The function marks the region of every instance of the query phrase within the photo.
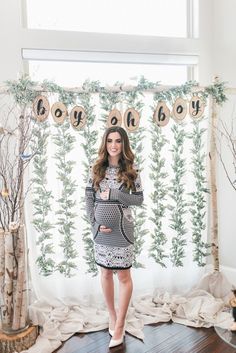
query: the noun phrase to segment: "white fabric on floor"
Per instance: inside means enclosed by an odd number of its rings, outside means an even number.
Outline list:
[[[171,294],[169,292],[157,290],[151,295],[140,296],[132,300],[127,316],[126,323],[126,331],[139,339],[144,340],[144,335],[142,329],[144,324],[151,324],[170,321],[194,327],[210,327],[216,325],[225,328],[229,328],[233,321],[231,313],[225,309],[231,295],[232,286],[220,272],[213,272],[203,277],[199,284],[185,295]],[[108,316],[106,308],[102,304],[97,304],[96,307],[84,302],[77,304],[66,305],[60,302],[54,303],[54,307],[39,301],[30,306],[30,314],[33,324],[41,326],[40,333],[35,345],[28,350],[23,351],[23,353],[51,353],[76,332],[89,332],[102,330],[108,328]]]

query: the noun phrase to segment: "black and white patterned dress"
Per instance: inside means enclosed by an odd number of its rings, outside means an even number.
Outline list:
[[[95,255],[95,260],[97,264],[103,267],[111,269],[126,269],[132,267],[134,246],[134,228],[133,219],[130,206],[134,205],[137,206],[141,205],[143,201],[143,192],[141,184],[140,175],[136,167],[138,174],[135,183],[135,191],[128,190],[122,182],[118,182],[116,177],[119,167],[111,165],[107,167],[105,177],[100,183],[100,190],[95,191],[93,184],[92,167],[90,167],[90,171],[85,193],[87,215],[92,227]],[[107,188],[110,189],[109,200],[102,200],[99,194]],[[113,230],[109,233],[103,233],[99,231],[99,225],[105,225]]]

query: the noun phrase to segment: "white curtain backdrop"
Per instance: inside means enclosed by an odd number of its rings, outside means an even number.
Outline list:
[[[77,204],[73,209],[77,215],[75,219],[75,228],[73,232],[74,246],[78,253],[78,257],[74,261],[77,267],[73,272],[73,276],[69,279],[57,271],[46,277],[40,274],[36,260],[40,253],[40,249],[36,242],[39,236],[32,223],[33,219],[34,209],[32,202],[36,195],[33,188],[26,201],[25,206],[28,246],[28,254],[33,298],[51,304],[60,302],[67,303],[77,303],[85,300],[94,303],[103,301],[102,296],[99,276],[94,277],[86,272],[88,268],[84,258],[85,252],[83,238],[83,230],[86,225],[83,219],[84,213],[84,192],[86,183],[83,177],[85,170],[83,163],[86,157],[82,144],[85,143],[83,132],[76,131],[70,126],[70,134],[76,138],[73,151],[69,154],[69,159],[76,162],[71,175],[76,184],[76,191],[74,195]],[[153,122],[151,121],[155,105],[152,93],[146,93],[142,98],[143,108],[141,112],[140,127],[144,133],[142,158],[145,160],[141,166],[141,175],[144,193],[144,200],[146,207],[146,216],[144,228],[148,230],[140,257],[137,259],[146,267],[137,269],[132,268],[134,287],[133,298],[141,294],[151,294],[155,288],[173,293],[184,293],[195,285],[206,269],[201,268],[194,262],[192,253],[193,247],[191,225],[191,216],[189,211],[183,216],[186,223],[187,232],[184,236],[187,242],[185,249],[185,257],[183,261],[183,267],[173,267],[169,259],[165,260],[167,268],[163,268],[147,255],[152,240],[150,235],[154,226],[148,218],[152,215],[150,194],[153,190],[153,182],[150,178],[150,168],[152,161],[149,155],[152,153],[151,138]],[[56,264],[63,260],[63,252],[59,244],[61,236],[55,223],[58,216],[54,213],[58,208],[57,199],[61,196],[62,186],[57,177],[56,161],[53,157],[57,148],[52,138],[56,131],[55,123],[50,115],[50,136],[48,140],[47,155],[47,189],[52,191],[53,197],[49,221],[56,226],[52,231],[53,237],[52,241],[54,250],[53,259]],[[163,156],[166,162],[165,171],[169,174],[165,181],[169,187],[173,176],[173,163],[171,150],[174,139],[171,127],[175,122],[171,118],[169,124],[161,129],[168,141],[163,150]],[[185,137],[183,156],[186,160],[186,167],[187,171],[184,177],[185,197],[186,201],[190,201],[188,193],[193,191],[194,179],[191,169],[191,156],[192,140]],[[91,129],[98,132],[97,147],[99,146],[104,129],[104,125],[100,120],[101,115],[105,113],[101,108],[98,94],[92,94],[92,103],[94,107],[95,121]],[[163,224],[163,228],[168,240],[165,246],[165,251],[168,256],[170,252],[171,242],[174,232],[170,227],[170,211],[167,210]],[[190,133],[193,129],[192,119],[187,115],[183,123],[183,129]],[[204,118],[200,121],[200,128],[208,128],[208,108],[206,107]],[[205,152],[207,153],[208,136],[206,131],[203,138]],[[116,106],[123,114],[127,107],[124,102]],[[33,177],[33,166],[27,171],[27,181]],[[207,241],[208,226],[205,228],[202,240]],[[50,99],[51,104],[58,100],[56,93]],[[206,212],[205,220],[207,223],[208,215]],[[172,203],[169,198],[166,203]],[[69,112],[72,107],[68,107]]]

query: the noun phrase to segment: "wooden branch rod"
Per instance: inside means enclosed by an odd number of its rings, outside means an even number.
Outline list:
[[[219,271],[219,245],[218,222],[218,216],[217,193],[216,169],[216,158],[217,160],[216,151],[216,138],[215,133],[217,126],[217,120],[218,116],[217,104],[214,98],[212,96],[210,100],[211,102],[211,115],[210,120],[211,118],[210,139],[210,149],[209,153],[210,163],[210,189],[211,211],[211,230],[210,234],[211,234],[210,238],[211,244],[211,251],[213,263],[214,271]]]

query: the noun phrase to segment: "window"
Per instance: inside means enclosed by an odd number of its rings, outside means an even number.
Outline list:
[[[190,79],[196,79],[199,49],[195,44],[187,42],[186,37],[193,37],[193,33],[196,26],[196,18],[192,15],[198,12],[196,5],[199,0],[122,0],[118,1],[110,0],[69,0],[53,0],[36,2],[32,0],[25,0],[28,28],[54,30],[50,33],[43,31],[37,31],[38,42],[34,42],[34,50],[31,43],[34,39],[34,31],[30,31],[22,51],[22,57],[28,64],[29,74],[36,80],[48,79],[67,86],[78,86],[87,79],[98,80],[105,85],[117,82],[135,84],[135,79],[142,75],[152,82],[158,81],[162,84],[173,85],[181,84]],[[74,31],[72,36],[68,31]],[[96,32],[93,36],[89,32]],[[149,38],[142,36],[147,34]],[[50,49],[54,46],[58,49]],[[56,30],[65,31],[60,33]],[[117,35],[122,33],[128,35]],[[170,38],[159,38],[165,36]],[[177,41],[175,37],[180,37]]]
[[[102,85],[112,85],[116,82],[135,85],[135,82],[141,75],[150,81],[155,82],[159,81],[161,84],[170,85],[177,85],[194,78],[193,72],[197,65],[197,56],[185,55],[161,55],[133,53],[97,52],[71,51],[45,50],[23,49],[23,58],[29,62],[29,72],[31,77],[38,81],[41,81],[46,78],[62,85],[76,86],[80,85],[87,79],[100,81]]]
[[[25,0],[27,8],[27,22],[28,28],[39,29],[74,31],[86,32],[109,33],[155,36],[174,37],[187,37],[190,32],[188,27],[190,24],[188,19],[192,17],[190,12],[194,10],[191,4],[198,0],[121,0],[117,1],[113,0],[49,0],[43,0],[39,1],[31,0]]]
[[[95,80],[99,80],[102,85],[112,85],[116,82],[134,85],[136,84],[136,80],[142,75],[147,79],[153,82],[160,81],[161,84],[168,85],[176,85],[184,83],[188,80],[187,73],[187,65],[155,65],[133,64],[100,63],[67,62],[43,61],[29,61],[29,73],[32,79],[42,82],[45,79],[51,80],[60,85],[74,87],[81,85],[86,79]]]

